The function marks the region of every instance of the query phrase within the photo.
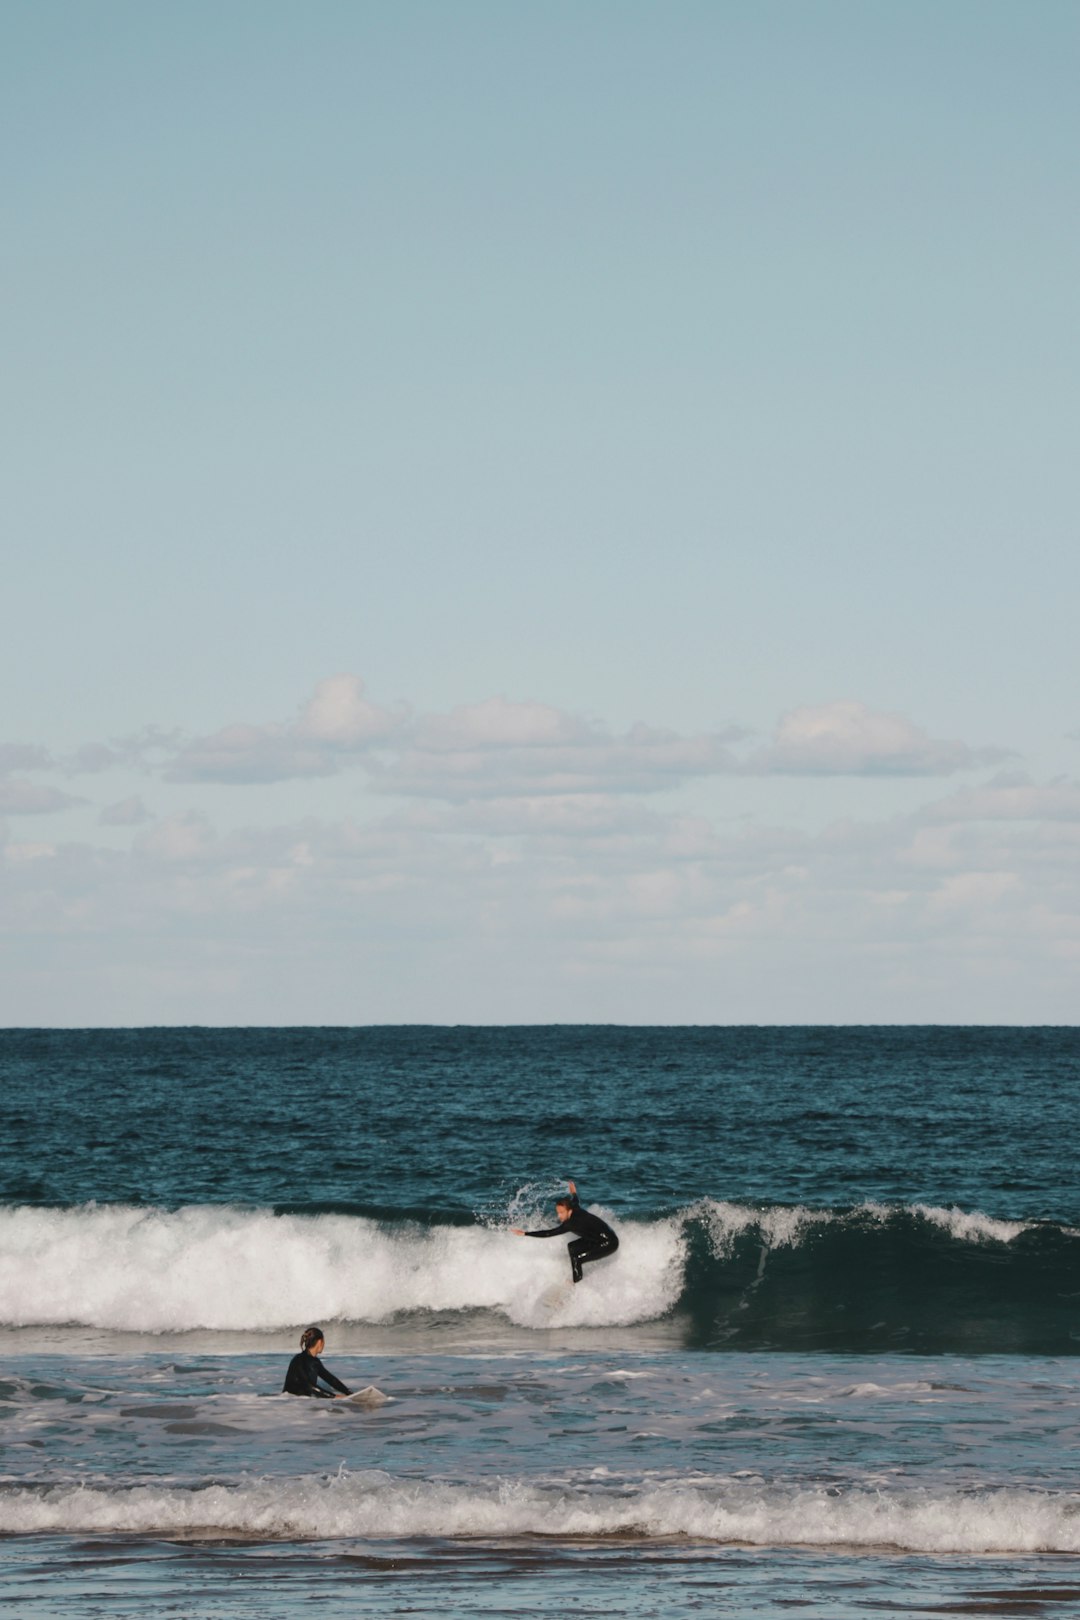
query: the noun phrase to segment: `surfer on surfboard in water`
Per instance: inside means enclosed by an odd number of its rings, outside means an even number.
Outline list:
[[[511,1229],[514,1234],[537,1238],[560,1236],[566,1233],[574,1234],[574,1239],[568,1246],[573,1283],[581,1281],[583,1264],[615,1253],[619,1245],[619,1239],[611,1227],[598,1216],[580,1208],[575,1182],[569,1180],[567,1196],[557,1199],[555,1207],[559,1224],[553,1228],[528,1232],[517,1228]]]

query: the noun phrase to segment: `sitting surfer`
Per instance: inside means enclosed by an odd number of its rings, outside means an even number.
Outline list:
[[[582,1269],[584,1264],[615,1253],[619,1245],[619,1239],[611,1227],[598,1216],[581,1208],[574,1181],[568,1181],[568,1195],[557,1200],[555,1208],[559,1224],[553,1228],[528,1232],[517,1228],[511,1230],[517,1235],[538,1238],[546,1238],[571,1233],[576,1235],[568,1246],[573,1282],[578,1283],[582,1278]]]
[[[300,1340],[301,1350],[290,1362],[282,1392],[293,1395],[331,1399],[342,1399],[352,1393],[346,1385],[324,1367],[319,1358],[325,1346],[325,1338],[321,1327],[311,1326],[304,1331]],[[320,1381],[332,1387],[328,1389],[320,1388]],[[331,1395],[331,1389],[339,1393]]]

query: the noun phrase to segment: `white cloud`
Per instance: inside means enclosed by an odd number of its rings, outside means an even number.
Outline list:
[[[482,798],[654,793],[691,779],[725,775],[908,776],[946,775],[1001,761],[1006,752],[933,737],[901,714],[878,712],[855,700],[799,707],[782,716],[770,746],[744,750],[750,733],[735,725],[689,735],[639,722],[622,732],[537,700],[515,701],[501,695],[441,713],[414,715],[405,704],[386,706],[369,701],[359,676],[343,672],[322,680],[292,720],[263,723],[233,722],[196,739],[150,726],[135,736],[81,749],[67,765],[76,772],[136,764],[171,781],[250,785],[335,775],[346,769],[363,768],[381,792],[457,803]],[[45,751],[23,747],[17,756],[27,764],[48,762]]]
[[[1069,780],[1060,780],[1038,785],[1025,775],[1011,774],[999,776],[984,785],[961,790],[929,808],[926,813],[941,821],[1019,820],[1053,820],[1080,821],[1080,784]]]
[[[743,769],[752,774],[839,775],[944,775],[1001,761],[1007,754],[999,748],[973,749],[961,741],[935,739],[901,714],[872,710],[864,704],[851,700],[793,709],[782,716],[770,748],[753,753],[743,761]]]
[[[414,731],[414,741],[420,749],[435,751],[467,752],[488,748],[549,748],[555,746],[587,746],[603,740],[604,734],[600,729],[551,706],[534,701],[514,702],[498,696],[474,705],[459,706],[446,715],[428,716],[419,721]]]
[[[686,737],[674,731],[637,724],[618,735],[597,724],[537,702],[511,702],[502,697],[419,720],[409,732],[407,747],[393,759],[377,768],[376,782],[386,792],[456,801],[471,799],[653,792],[673,787],[687,778],[733,772],[737,763],[728,745],[746,735],[738,728]]]
[[[206,817],[192,811],[163,819],[137,838],[135,848],[139,854],[170,863],[186,863],[193,862],[204,864],[216,855],[218,842],[217,835]]]
[[[84,803],[83,799],[66,793],[52,786],[37,784],[21,778],[0,778],[0,814],[37,814],[54,812]]]
[[[1060,1014],[1071,994],[1080,935],[1080,824],[1057,817],[941,821],[938,807],[879,821],[837,822],[816,834],[749,823],[718,829],[702,818],[658,813],[617,795],[537,795],[442,805],[421,803],[371,822],[310,820],[224,833],[193,812],[147,825],[124,851],[80,845],[7,846],[0,905],[12,931],[48,936],[50,958],[69,951],[78,983],[139,982],[153,970],[193,987],[182,1016],[210,1016],[209,963],[219,965],[225,1020],[312,1016],[387,1018],[568,1016],[675,1019],[1022,1017],[1048,1003]],[[273,979],[274,1001],[244,996]],[[331,983],[342,1000],[321,1000]]]
[[[930,898],[930,905],[936,909],[962,908],[980,910],[995,905],[1006,896],[1018,892],[1022,883],[1017,873],[1005,871],[969,871],[947,877]]]
[[[620,736],[541,703],[512,703],[500,698],[438,716],[425,717],[412,728],[402,751],[378,767],[378,783],[385,791],[457,801],[483,797],[656,792],[691,778],[725,775],[908,776],[945,775],[1002,760],[1002,749],[972,749],[962,742],[934,739],[902,715],[877,712],[856,701],[798,708],[782,716],[771,747],[740,754],[733,747],[747,736],[737,727],[691,736],[638,724]]]
[[[0,775],[14,770],[51,769],[54,763],[48,751],[35,744],[0,744]]]
[[[34,842],[13,842],[5,844],[3,848],[3,858],[13,866],[17,866],[34,861],[52,859],[56,853],[56,846],[42,841]]]
[[[568,840],[636,836],[654,833],[663,819],[640,805],[614,795],[576,793],[564,795],[518,796],[503,799],[469,800],[452,806],[412,811],[406,819],[408,824],[441,833],[552,840]]]
[[[339,761],[333,752],[304,742],[293,728],[275,725],[255,725],[238,723],[227,726],[208,736],[192,740],[182,748],[164,771],[165,780],[180,782],[211,782],[237,784],[262,784],[300,777],[318,777],[333,774],[339,767]]]
[[[123,826],[138,825],[153,819],[151,812],[145,806],[140,796],[134,795],[102,808],[99,818],[100,825]]]
[[[332,676],[319,683],[310,699],[304,704],[296,720],[288,723],[231,724],[208,736],[191,740],[179,748],[164,772],[167,781],[253,784],[332,775],[370,745],[391,737],[406,721],[406,711],[376,707],[363,698],[363,683],[355,675]]]
[[[66,763],[69,771],[72,775],[100,773],[126,763],[129,756],[124,751],[101,743],[93,743],[81,746]]]
[[[346,673],[328,677],[318,684],[312,696],[303,707],[293,730],[298,737],[306,737],[329,747],[355,750],[394,734],[405,721],[406,712],[378,707],[365,700],[363,683],[358,676]]]
[[[127,948],[127,969],[137,977],[158,967],[204,994],[212,961],[232,988],[273,968],[288,1016],[308,1017],[291,999],[298,940],[326,983],[381,983],[390,1003],[371,1016],[709,1018],[751,1016],[750,1006],[711,1000],[713,984],[739,982],[757,998],[752,1016],[884,1016],[934,1016],[941,985],[996,976],[1008,1016],[1017,952],[1026,956],[1035,1002],[1080,954],[1080,785],[1069,779],[1039,783],[1014,772],[936,799],[917,813],[867,820],[838,819],[815,834],[738,815],[752,774],[934,775],[969,767],[990,754],[935,739],[908,720],[851,703],[799,708],[782,717],[771,746],[749,751],[736,728],[688,735],[639,723],[621,732],[547,704],[497,698],[425,716],[370,703],[357,676],[337,675],[321,683],[289,722],[227,726],[196,740],[151,729],[110,746],[118,761],[176,781],[257,783],[361,768],[375,787],[408,803],[371,821],[310,818],[227,831],[195,809],[154,819],[135,793],[94,812],[103,826],[135,829],[131,843],[7,843],[0,881],[7,938],[43,936],[101,988],[107,960]],[[718,826],[644,796],[710,775],[727,777],[728,818]],[[0,777],[9,808],[30,812],[74,803],[68,796],[11,775]],[[46,751],[23,745],[2,757],[18,770],[56,768]],[[228,1004],[229,1017],[275,1017],[278,1008]],[[862,1007],[857,985],[890,986],[886,1000]],[[585,997],[603,989],[613,1001],[565,1001],[573,985]],[[103,752],[89,752],[84,767],[109,766]],[[158,790],[164,805],[177,805],[176,789]],[[541,981],[554,999],[533,998]]]

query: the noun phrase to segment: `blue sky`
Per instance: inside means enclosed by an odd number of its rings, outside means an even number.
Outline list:
[[[6,8],[0,78],[5,231],[2,372],[7,553],[0,730],[0,1018],[9,1023],[505,1021],[1074,1021],[1080,948],[1077,467],[1080,15],[1071,4],[383,4],[34,4]]]

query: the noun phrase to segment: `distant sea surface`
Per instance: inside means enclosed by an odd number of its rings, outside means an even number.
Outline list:
[[[795,1605],[830,1615],[1080,1612],[1080,1498],[1074,1477],[1080,1415],[1080,1030],[987,1028],[587,1028],[0,1031],[0,1598],[28,1615],[283,1615],[312,1600],[328,1615],[585,1613],[776,1615]],[[553,1199],[568,1179],[620,1234],[621,1248],[571,1288],[564,1241],[521,1241],[508,1228],[554,1225]],[[373,1382],[393,1398],[377,1409],[299,1400],[278,1393],[301,1328],[326,1328],[325,1362],[354,1388]]]

